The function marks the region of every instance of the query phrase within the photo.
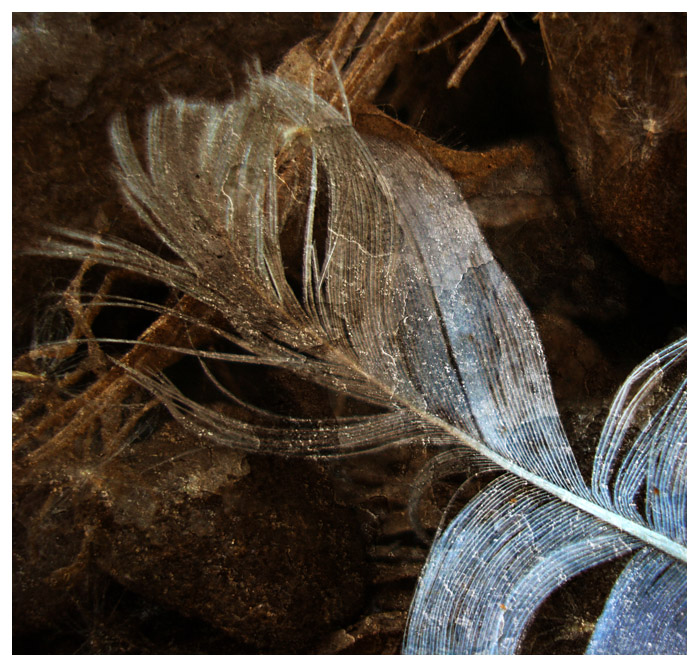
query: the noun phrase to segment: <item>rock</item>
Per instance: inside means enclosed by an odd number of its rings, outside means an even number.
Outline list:
[[[264,651],[299,652],[312,640],[354,619],[363,606],[367,581],[364,544],[355,512],[334,502],[333,485],[314,461],[257,456],[251,457],[229,449],[207,447],[207,443],[193,443],[191,437],[169,427],[136,449],[130,463],[112,471],[104,490],[104,519],[94,547],[98,566],[131,591],[189,617],[196,617],[222,630],[237,641]],[[170,455],[155,467],[150,461],[162,451]]]
[[[591,14],[542,14],[539,20],[551,70],[553,109],[560,136],[583,198],[601,229],[639,266],[649,273],[669,283],[679,284],[686,281],[686,159],[686,14],[595,13]]]
[[[92,14],[13,14],[13,113],[23,109],[35,93],[40,83],[45,80],[50,80],[50,95],[57,102],[68,107],[76,107],[87,99],[92,80],[100,71],[103,65],[104,45],[92,26]]]

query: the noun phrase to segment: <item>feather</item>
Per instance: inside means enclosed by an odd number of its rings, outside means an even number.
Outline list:
[[[169,407],[173,415],[214,439],[244,449],[319,455],[343,454],[421,439],[473,450],[473,461],[505,472],[473,500],[435,541],[412,607],[405,643],[406,652],[512,652],[539,603],[564,580],[598,562],[635,552],[592,641],[592,651],[608,648],[622,610],[630,618],[655,608],[660,588],[682,600],[679,578],[685,573],[685,495],[683,389],[631,443],[625,437],[642,403],[670,367],[683,358],[685,343],[667,349],[638,369],[621,391],[599,445],[591,487],[584,480],[560,422],[538,334],[524,301],[491,254],[470,211],[447,174],[414,151],[377,139],[361,139],[342,115],[311,92],[274,77],[256,76],[239,100],[220,105],[173,100],[150,112],[145,169],[135,152],[124,119],[116,119],[111,132],[119,166],[117,177],[127,199],[174,259],[167,259],[123,240],[65,232],[42,247],[45,254],[90,259],[155,278],[214,309],[227,327],[196,323],[236,347],[236,353],[182,348],[182,352],[198,357],[207,376],[226,399],[238,400],[217,378],[208,360],[273,366],[375,406],[368,414],[324,421],[284,416],[248,407],[249,420],[195,402],[163,374],[126,369]],[[684,618],[677,610],[658,616],[658,649],[679,648],[664,639],[664,628],[678,630]],[[298,265],[291,269],[281,239],[295,224],[302,245]],[[630,608],[627,585],[643,589],[642,612]],[[636,506],[639,491],[658,490],[641,513]],[[164,307],[141,305],[165,313]]]
[[[685,653],[686,640],[686,566],[683,552],[665,553],[626,533],[539,490],[510,474],[500,477],[468,504],[433,545],[413,603],[404,646],[408,653],[513,653],[539,604],[558,586],[573,576],[602,562],[634,552],[613,590],[591,640],[588,653],[618,654]],[[684,376],[662,407],[651,410],[662,379],[685,361],[685,338],[646,359],[620,388],[601,436],[595,457],[591,496],[601,507],[661,534],[679,546],[686,545],[686,381]],[[644,513],[639,511],[637,498],[641,493],[646,499]],[[634,417],[652,416],[638,424]]]

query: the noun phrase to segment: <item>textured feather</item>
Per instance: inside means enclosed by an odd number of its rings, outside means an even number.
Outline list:
[[[640,599],[647,612],[658,602],[659,586],[682,599],[679,581],[685,570],[685,385],[635,435],[627,434],[665,373],[683,360],[685,341],[668,348],[642,365],[622,388],[600,441],[590,488],[584,481],[559,419],[536,326],[519,294],[492,256],[471,213],[448,175],[412,150],[375,139],[362,140],[343,117],[313,93],[273,77],[254,76],[246,94],[230,104],[215,105],[174,100],[150,112],[145,170],[131,144],[124,119],[116,119],[112,132],[123,192],[151,231],[176,256],[172,261],[124,241],[66,232],[42,251],[63,257],[90,258],[155,278],[212,307],[228,326],[195,323],[240,349],[237,353],[181,349],[199,358],[206,375],[224,397],[246,407],[254,419],[236,418],[190,399],[164,375],[128,370],[166,403],[175,416],[219,441],[247,449],[319,454],[343,454],[422,438],[473,449],[475,463],[485,459],[506,472],[469,503],[434,544],[411,611],[405,646],[407,652],[513,652],[539,603],[567,578],[603,561],[635,551],[590,646],[592,651],[607,650],[621,613],[635,616],[625,592],[632,585],[646,592]],[[375,405],[380,413],[328,421],[280,416],[245,405],[218,381],[207,360],[262,364],[293,371],[301,377]],[[684,616],[677,610],[658,613],[658,649],[675,651]],[[302,244],[294,289],[281,239],[295,224]],[[127,304],[166,313],[166,308],[132,301]],[[646,490],[646,506],[642,513],[636,500]],[[674,640],[664,641],[666,628],[673,628]]]
[[[589,653],[676,653],[685,651],[686,626],[686,565],[682,560],[644,545],[641,541],[508,474],[500,477],[463,509],[444,533],[434,543],[413,604],[404,649],[410,653],[513,653],[538,606],[554,589],[573,576],[602,562],[636,551],[615,586],[589,646]],[[663,378],[684,362],[686,341],[682,339],[644,361],[630,376],[617,394],[597,450],[593,474],[594,495],[599,505],[684,545],[686,532],[686,382],[684,376],[669,399],[654,414],[648,411]],[[636,500],[641,493],[646,497],[646,512],[640,513]],[[635,423],[635,414],[652,415],[644,424]],[[638,433],[626,440],[629,431]]]

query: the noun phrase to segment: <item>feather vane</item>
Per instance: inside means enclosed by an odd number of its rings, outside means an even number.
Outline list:
[[[318,454],[344,454],[423,438],[447,445],[466,447],[506,471],[470,502],[433,544],[411,611],[405,642],[406,653],[514,653],[538,605],[558,586],[579,572],[615,557],[634,553],[610,598],[591,642],[590,652],[650,650],[635,631],[640,619],[654,616],[653,651],[681,651],[684,646],[686,389],[684,379],[663,406],[650,409],[661,381],[685,360],[685,339],[666,348],[639,366],[620,390],[598,444],[591,486],[585,482],[563,429],[552,394],[545,358],[532,317],[518,292],[493,257],[472,214],[448,175],[414,151],[377,139],[362,139],[343,116],[311,92],[275,77],[253,76],[248,92],[233,103],[218,105],[173,100],[149,114],[145,169],[130,140],[125,121],[117,118],[112,129],[122,191],[149,229],[177,258],[170,260],[125,241],[68,232],[43,247],[44,254],[92,259],[157,279],[215,309],[230,326],[230,332],[197,322],[241,349],[240,353],[182,350],[199,358],[206,375],[227,399],[242,403],[218,381],[207,360],[265,364],[293,371],[302,378],[375,405],[380,413],[326,421],[276,415],[249,407],[257,419],[249,423],[190,399],[164,375],[129,371],[164,401],[174,415],[219,441],[246,449]],[[301,250],[295,290],[282,241],[300,209]]]

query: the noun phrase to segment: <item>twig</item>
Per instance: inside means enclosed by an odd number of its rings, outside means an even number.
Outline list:
[[[459,26],[441,37],[435,40],[426,46],[419,49],[417,53],[422,55],[431,51],[438,46],[446,42],[469,27],[479,22],[485,14],[484,12],[478,12],[475,16],[459,25]]]
[[[342,69],[350,58],[352,52],[359,41],[372,16],[372,12],[356,13],[350,12],[341,14],[336,24],[323,42],[319,50],[319,60],[322,68],[330,73],[333,61],[338,68]]]
[[[497,12],[491,14],[481,32],[471,44],[459,54],[459,63],[448,79],[447,88],[459,87],[463,77],[478,55],[486,44],[497,25],[501,26],[509,42],[517,53],[522,64],[526,57],[522,48],[510,31],[505,22],[508,13]],[[467,28],[479,22],[486,15],[482,11],[442,37],[419,50],[420,54],[428,52],[437,46],[444,43]]]
[[[406,52],[412,50],[414,43],[418,41],[421,27],[428,17],[425,13],[385,13],[380,17],[362,48],[348,67],[343,78],[347,96],[351,104],[361,99],[372,101],[376,96],[400,60]]]
[[[42,460],[69,445],[84,434],[100,419],[104,412],[119,404],[140,385],[124,372],[124,367],[149,372],[170,366],[181,357],[180,353],[136,345],[121,358],[118,365],[114,366],[80,395],[64,403],[59,409],[43,418],[37,425],[28,428],[25,424],[17,425],[18,436],[12,446],[16,452],[33,440],[44,437],[54,429],[59,428],[45,442],[26,456],[26,461],[33,463]],[[159,317],[140,337],[138,341],[157,342],[165,346],[174,344],[184,335],[188,325],[172,314]],[[195,314],[202,311],[203,306],[191,298],[183,297],[176,308],[184,313]]]

